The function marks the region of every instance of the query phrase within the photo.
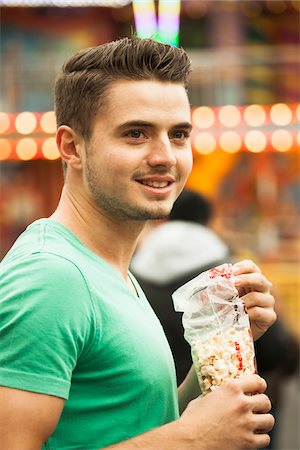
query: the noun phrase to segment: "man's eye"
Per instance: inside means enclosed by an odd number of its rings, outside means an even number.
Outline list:
[[[178,131],[180,130],[173,132],[173,138],[176,139],[181,140],[186,139],[190,136],[189,135],[186,131]]]
[[[141,137],[142,137],[142,131],[140,130],[133,130],[129,132],[128,135],[132,138],[137,139]]]

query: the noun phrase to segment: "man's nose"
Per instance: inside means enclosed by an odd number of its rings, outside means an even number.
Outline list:
[[[164,136],[153,140],[148,156],[148,162],[150,166],[162,166],[171,167],[175,165],[177,161],[174,153],[174,149],[172,148],[172,144],[168,136]]]

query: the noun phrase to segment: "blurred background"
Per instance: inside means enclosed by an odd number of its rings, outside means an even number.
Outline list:
[[[63,181],[61,165],[54,140],[53,87],[55,78],[64,60],[79,49],[136,33],[142,37],[154,37],[159,40],[184,47],[190,55],[194,66],[190,86],[191,111],[194,128],[192,135],[194,168],[186,186],[208,196],[215,206],[214,229],[228,244],[236,258],[251,258],[261,266],[273,284],[278,304],[278,313],[293,336],[300,341],[300,213],[300,180],[299,176],[300,134],[300,74],[299,27],[300,1],[205,0],[86,0],[0,0],[0,53],[1,57],[0,128],[0,259],[4,256],[18,235],[32,220],[50,215],[57,205]],[[299,379],[298,372],[284,383],[284,391],[274,448],[285,450],[299,450]]]

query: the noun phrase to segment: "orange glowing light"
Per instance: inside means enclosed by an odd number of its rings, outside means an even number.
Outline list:
[[[285,152],[291,149],[293,145],[293,138],[290,132],[286,130],[282,129],[280,129],[273,132],[271,137],[271,141],[272,145],[277,151],[281,152]]]
[[[288,105],[287,105],[283,103],[279,103],[274,105],[273,105],[270,110],[270,116],[273,123],[279,126],[284,126],[289,124],[292,120],[292,112]]]
[[[196,151],[202,154],[208,154],[213,152],[216,148],[216,140],[214,136],[210,133],[206,132],[203,132],[196,135],[194,142],[194,147]]]
[[[2,161],[8,159],[12,151],[12,146],[9,140],[4,138],[1,138],[0,141],[0,161]]]
[[[263,107],[260,105],[252,104],[254,105],[247,106],[244,111],[244,118],[247,124],[251,126],[252,127],[257,127],[261,126],[265,123],[266,119],[266,113]]]
[[[35,129],[37,125],[37,121],[36,117],[33,113],[29,112],[23,112],[19,114],[18,114],[15,121],[15,127],[18,133],[23,134],[28,134],[32,133]]]
[[[44,133],[52,134],[56,132],[56,120],[54,111],[50,111],[43,113],[40,122],[40,124],[42,131],[46,132]]]
[[[300,104],[299,104],[296,109],[296,116],[299,121],[300,121]]]
[[[33,159],[36,156],[38,148],[37,149],[37,144],[35,140],[31,138],[22,138],[17,144],[16,148],[16,152],[19,158],[20,159],[25,161]]]
[[[195,109],[192,114],[192,120],[195,125],[199,128],[205,129],[210,127],[214,125],[215,120],[215,116],[213,111],[210,107],[202,106]]]
[[[221,107],[219,111],[219,119],[222,124],[223,125],[227,127],[233,127],[237,126],[240,122],[241,118],[241,114],[239,109],[235,106],[231,105],[227,105],[222,107]]]
[[[60,156],[60,154],[57,148],[56,141],[54,137],[52,137],[47,139],[46,139],[42,145],[42,152],[45,158],[49,160],[55,160],[59,158]]]
[[[229,130],[229,131],[224,132],[220,137],[219,143],[222,150],[226,151],[228,153],[234,153],[238,152],[241,148],[242,144],[242,140],[240,136],[237,132]]]
[[[266,147],[267,143],[266,135],[265,137],[264,133],[258,130],[252,130],[245,135],[245,145],[249,151],[250,151],[254,153],[259,153],[263,151]]]
[[[3,112],[0,112],[0,134],[4,134],[9,129],[10,125],[10,118],[8,114]]]

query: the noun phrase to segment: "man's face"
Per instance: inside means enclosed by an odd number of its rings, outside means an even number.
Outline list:
[[[179,84],[150,81],[119,81],[110,86],[105,107],[96,119],[91,138],[86,149],[86,161],[84,174],[87,191],[92,201],[100,212],[114,219],[120,220],[143,220],[164,218],[169,214],[174,202],[183,188],[192,167],[192,154],[189,139],[190,129],[190,107],[184,87]]]

